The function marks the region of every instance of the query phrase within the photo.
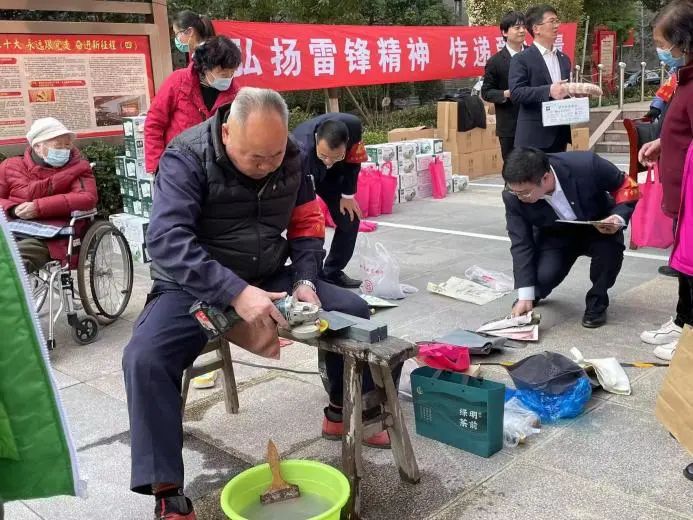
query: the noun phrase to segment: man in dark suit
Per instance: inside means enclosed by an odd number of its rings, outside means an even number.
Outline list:
[[[325,280],[341,287],[358,288],[362,281],[348,277],[343,271],[353,255],[362,213],[355,198],[358,176],[362,162],[367,161],[367,155],[362,142],[362,125],[360,120],[353,115],[342,113],[328,113],[304,122],[295,128],[292,134],[302,147],[303,154],[304,172],[313,177],[317,194],[324,200],[336,225],[330,251],[325,261],[323,275]]]
[[[506,43],[505,47],[487,61],[481,92],[482,98],[486,101],[495,104],[496,122],[496,133],[500,143],[503,160],[505,161],[513,149],[519,106],[511,101],[508,83],[508,76],[511,58],[523,50],[526,32],[524,14],[517,11],[511,11],[504,16],[500,24],[500,29]]]
[[[542,123],[542,102],[565,99],[568,95],[566,81],[570,78],[571,62],[567,55],[553,47],[557,37],[560,21],[555,9],[545,4],[532,7],[528,10],[525,17],[527,30],[534,39],[534,43],[511,60],[509,74],[509,86],[512,103],[520,105],[514,143],[516,147],[523,146],[533,146],[548,153],[563,152],[571,141],[570,125],[544,127]]]
[[[591,152],[569,152],[547,154],[535,148],[520,147],[515,149],[504,166],[503,175],[507,188],[503,193],[508,233],[511,240],[511,252],[518,298],[513,308],[513,316],[530,311],[538,301],[547,297],[566,277],[578,257],[591,256],[590,278],[592,285],[586,296],[586,309],[581,323],[588,328],[596,328],[606,323],[606,312],[609,302],[607,291],[613,286],[621,268],[624,250],[623,228],[628,224],[638,198],[637,184],[610,162]],[[561,223],[557,220],[577,221],[599,221],[593,225]]]

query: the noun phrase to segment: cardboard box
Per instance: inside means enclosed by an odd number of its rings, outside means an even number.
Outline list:
[[[121,178],[127,178],[126,165],[126,156],[115,156],[115,167],[116,175]]]
[[[417,126],[419,127],[403,128],[397,128],[388,132],[388,142],[409,141],[419,139],[434,138],[434,129],[423,126]]]
[[[400,172],[398,162],[394,161],[389,161],[385,163],[380,163],[376,165],[375,164],[376,168],[380,170],[383,175],[389,175],[398,176]]]
[[[431,198],[433,194],[433,188],[431,183],[426,185],[421,185],[417,186],[414,196],[414,200],[427,198]]]
[[[131,139],[126,138],[124,141],[125,149],[125,153],[126,157],[133,159],[137,159],[144,162],[144,139]]]
[[[443,139],[432,138],[430,139],[419,139],[416,141],[419,146],[419,154],[437,154],[443,152]]]
[[[128,214],[114,214],[108,218],[114,226],[121,231],[129,245],[134,261],[141,263],[146,263],[150,261],[145,244],[145,238],[149,220],[141,217]]]
[[[133,117],[123,117],[123,129],[125,138],[138,139],[144,139],[144,128],[146,116],[137,116]]]
[[[585,127],[580,127],[578,128],[571,128],[571,134],[572,144],[570,149],[575,151],[582,150],[589,150],[589,128]]]
[[[146,173],[144,167],[144,163],[142,160],[126,157],[125,160],[125,173],[127,178],[135,179],[146,178],[150,177]]]
[[[436,154],[436,157],[442,162],[443,162],[444,166],[452,166],[452,153],[447,151],[440,153]]]
[[[400,175],[411,174],[415,174],[417,170],[416,158],[406,159],[407,160],[398,161],[398,172]]]
[[[426,171],[421,171],[417,173],[417,186],[432,186],[432,181],[431,177],[430,172]]]
[[[468,187],[469,181],[469,176],[463,175],[453,175],[452,178],[453,188],[453,192],[457,193],[463,191]]]
[[[502,172],[503,164],[502,155],[500,150],[488,150],[483,152],[484,158],[483,174],[498,174]]]
[[[477,128],[466,132],[460,132],[453,134],[451,138],[444,141],[443,145],[445,150],[455,154],[474,153],[482,150],[483,135],[485,130]]]
[[[151,203],[152,200],[153,184],[151,179],[147,179],[145,180],[137,180],[138,192],[140,200],[145,201]]]
[[[434,162],[435,158],[435,155],[429,154],[420,154],[416,156],[416,172],[428,172],[430,164]]]
[[[408,160],[414,159],[418,152],[419,146],[416,141],[405,141],[403,142],[393,143],[393,145],[396,145],[397,161]]]
[[[453,155],[453,173],[466,175],[470,178],[476,178],[485,175],[484,168],[484,152],[475,152],[473,153]]]
[[[482,142],[482,150],[491,150],[496,148],[500,149],[500,145],[498,139],[496,135],[496,124],[487,124],[486,129],[483,129]]]
[[[441,101],[437,103],[437,128],[442,133],[441,137],[446,140],[450,138],[450,134],[453,134],[457,132],[458,113],[457,102]]]
[[[399,203],[402,203],[410,201],[415,199],[416,193],[416,188],[418,184],[418,177],[416,173],[412,173],[408,174],[400,174],[399,179]]]
[[[365,147],[370,162],[379,163],[390,161],[397,161],[397,154],[396,145],[392,144],[378,144],[376,145],[369,145]]]

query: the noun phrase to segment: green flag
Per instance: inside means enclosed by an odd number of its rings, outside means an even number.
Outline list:
[[[46,345],[28,289],[28,280],[13,237],[8,228],[4,212],[0,210],[0,502],[63,495],[84,495],[84,485],[78,477],[76,453],[68,430],[66,418],[52,374]]]

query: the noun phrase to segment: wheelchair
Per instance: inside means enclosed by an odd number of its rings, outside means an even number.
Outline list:
[[[79,344],[86,345],[96,340],[100,326],[112,324],[125,310],[131,297],[133,282],[133,263],[131,251],[123,234],[109,222],[96,219],[97,210],[77,211],[72,213],[70,222],[61,235],[69,239],[66,260],[52,260],[29,276],[36,312],[40,312],[48,298],[49,327],[47,345],[50,351],[56,347],[54,328],[61,314],[66,313],[68,323],[72,328],[72,337]],[[87,220],[91,223],[82,239],[75,232],[76,223]],[[78,314],[80,307],[87,316],[80,318]],[[77,298],[75,294],[75,275],[77,280]]]

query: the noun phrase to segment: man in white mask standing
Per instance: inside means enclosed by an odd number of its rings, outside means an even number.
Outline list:
[[[34,220],[46,224],[62,226],[67,225],[72,211],[93,209],[98,200],[95,180],[89,164],[74,146],[75,134],[65,127],[61,121],[51,117],[35,120],[27,135],[28,145],[23,156],[9,158],[0,164],[0,205],[10,219]],[[67,249],[67,239],[61,238],[42,241],[34,238],[19,239],[20,253],[29,271],[37,270],[52,259],[64,259]]]

